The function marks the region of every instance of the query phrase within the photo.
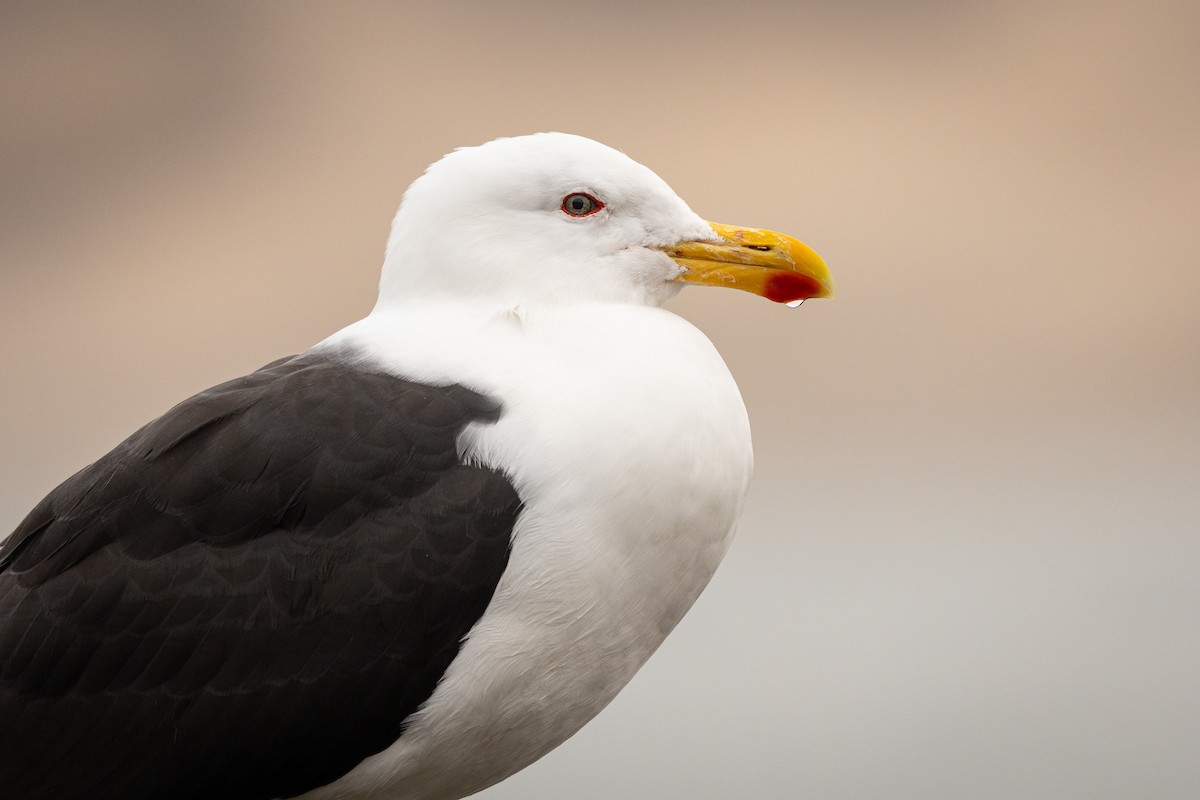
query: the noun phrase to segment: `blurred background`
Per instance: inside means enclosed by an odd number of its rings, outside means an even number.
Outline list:
[[[488,798],[1197,798],[1200,787],[1200,7],[1194,2],[821,2],[515,3],[4,3],[0,12],[0,343],[1,529],[6,533],[56,484],[185,396],[315,342],[370,310],[389,222],[405,186],[444,151],[506,135],[561,129],[605,141],[655,169],[705,218],[793,232],[827,257],[840,296],[791,310],[742,293],[689,289],[672,306],[711,336],[742,386],[756,431],[757,474],[738,540],[706,595],[635,681],[592,725],[541,762],[482,796]]]

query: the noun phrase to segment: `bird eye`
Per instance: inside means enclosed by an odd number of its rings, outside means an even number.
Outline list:
[[[570,194],[564,197],[561,208],[568,215],[576,217],[585,217],[596,213],[604,207],[604,203],[589,194],[580,192]]]

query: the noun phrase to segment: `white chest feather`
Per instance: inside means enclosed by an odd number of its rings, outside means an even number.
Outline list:
[[[526,503],[514,534],[510,561],[488,609],[469,635],[445,677],[398,742],[308,798],[405,798],[435,800],[464,797],[518,771],[571,736],[614,697],[671,631],[707,583],[726,550],[751,471],[750,433],[744,407],[732,378],[708,340],[688,323],[661,309],[599,304],[483,319],[449,328],[435,328],[445,311],[370,317],[332,340],[365,343],[399,373],[419,379],[459,382],[497,397],[505,406],[500,422],[467,431],[461,444],[467,457],[507,472]],[[428,355],[431,340],[441,342],[440,352]]]

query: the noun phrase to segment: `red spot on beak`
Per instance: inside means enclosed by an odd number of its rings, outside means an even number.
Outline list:
[[[774,272],[767,278],[764,295],[767,299],[780,303],[785,303],[813,298],[824,293],[824,287],[816,280],[806,275],[779,270]]]

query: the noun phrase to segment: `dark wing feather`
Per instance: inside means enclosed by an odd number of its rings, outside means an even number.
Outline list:
[[[291,796],[329,782],[398,739],[404,720],[430,695],[471,626],[483,612],[507,563],[511,530],[521,502],[503,474],[459,463],[456,436],[472,421],[495,421],[500,411],[494,402],[460,386],[425,386],[329,358],[297,357],[197,395],[143,428],[105,457],[68,480],[38,505],[0,550],[0,796],[8,800],[116,799],[251,800]]]

